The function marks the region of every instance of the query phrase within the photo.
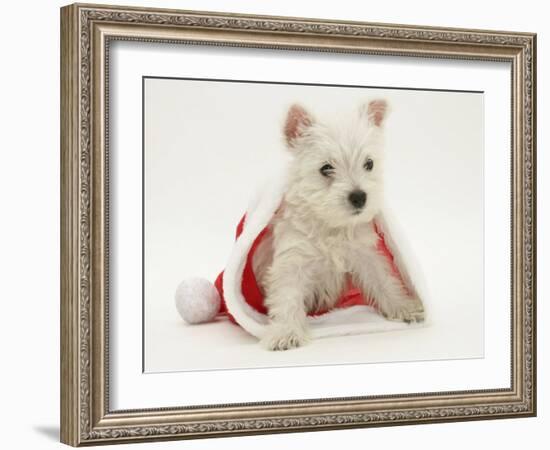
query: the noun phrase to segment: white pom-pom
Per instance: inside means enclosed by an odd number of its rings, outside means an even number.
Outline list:
[[[213,320],[219,311],[221,299],[216,288],[210,281],[200,278],[193,278],[181,282],[176,291],[175,296],[176,306],[179,313],[186,322],[190,324],[194,324],[206,322]]]

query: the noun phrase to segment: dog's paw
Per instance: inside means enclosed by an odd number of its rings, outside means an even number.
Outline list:
[[[266,335],[262,338],[261,343],[264,348],[273,351],[279,351],[291,349],[299,347],[307,343],[308,341],[308,337],[305,331],[287,326],[272,325]]]
[[[400,321],[408,323],[422,323],[425,319],[425,310],[423,304],[418,298],[407,298],[392,302],[391,306],[382,311],[382,313],[386,319],[394,321]]]

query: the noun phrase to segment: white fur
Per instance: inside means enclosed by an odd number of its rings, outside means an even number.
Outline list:
[[[224,297],[228,310],[243,329],[261,340],[270,332],[268,317],[258,312],[247,303],[242,293],[241,286],[243,271],[251,246],[260,232],[269,225],[282,202],[286,187],[285,178],[287,171],[276,174],[264,183],[263,188],[259,189],[247,208],[244,232],[239,236],[226,264],[223,280]],[[307,318],[310,338],[315,339],[346,335],[395,331],[412,328],[424,327],[426,322],[408,324],[384,319],[377,311],[365,304],[344,309],[335,309],[319,316],[311,316]],[[384,217],[386,241],[390,236],[396,247],[392,249],[394,257],[399,254],[404,267],[415,270],[411,277],[415,284],[407,284],[409,291],[419,292],[419,296],[425,303],[428,298],[425,285],[418,286],[421,272],[412,252],[400,253],[403,246],[403,236],[395,226],[395,221],[385,217],[387,213],[386,209],[380,212],[376,219]],[[256,256],[262,251],[273,252],[273,247],[262,245],[257,251]],[[256,266],[257,257],[254,257],[254,266]],[[256,267],[254,272],[258,274]]]
[[[258,249],[254,264],[260,285],[264,292],[270,319],[269,329],[263,333],[262,342],[270,350],[284,350],[302,345],[310,339],[307,313],[334,307],[349,278],[365,295],[374,299],[383,315],[390,320],[415,322],[424,320],[424,308],[415,291],[405,267],[397,257],[398,267],[402,266],[406,288],[392,273],[389,261],[375,249],[378,238],[374,226],[378,218],[381,225],[385,224],[381,212],[383,201],[383,120],[386,109],[385,101],[373,101],[343,123],[329,125],[318,122],[301,107],[295,106],[290,109],[285,130],[288,146],[295,157],[288,170],[288,178],[282,203],[270,223],[272,236]],[[354,207],[349,199],[350,192],[359,190],[366,193],[366,202],[363,207]],[[327,163],[333,168],[324,176],[320,170]],[[372,169],[366,170],[365,162],[370,159],[373,163]]]

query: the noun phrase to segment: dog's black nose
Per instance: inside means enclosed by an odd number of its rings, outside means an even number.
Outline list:
[[[350,193],[348,197],[349,202],[356,208],[361,208],[365,205],[366,201],[367,195],[364,191],[360,190],[355,190]]]

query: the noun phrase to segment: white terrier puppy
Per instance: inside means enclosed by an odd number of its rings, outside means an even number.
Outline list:
[[[333,308],[349,280],[368,297],[373,299],[381,313],[388,319],[409,322],[423,321],[424,309],[421,301],[410,296],[399,279],[392,273],[391,262],[377,250],[378,237],[373,222],[383,202],[383,127],[387,109],[386,100],[375,100],[361,106],[357,114],[340,126],[320,123],[300,105],[293,105],[288,112],[284,129],[287,147],[294,157],[289,167],[288,182],[282,205],[270,224],[272,233],[258,248],[253,265],[263,292],[270,319],[269,331],[261,343],[270,350],[284,350],[300,346],[308,341],[307,313]]]

